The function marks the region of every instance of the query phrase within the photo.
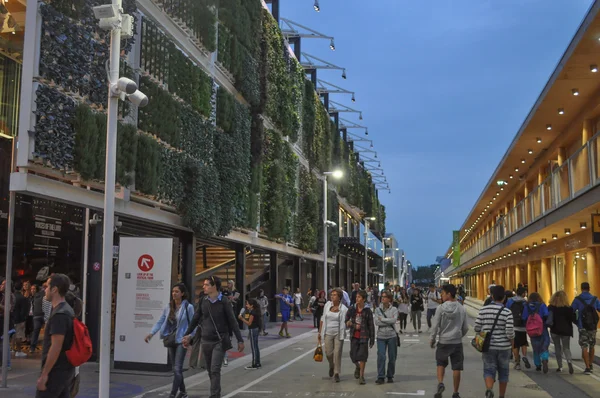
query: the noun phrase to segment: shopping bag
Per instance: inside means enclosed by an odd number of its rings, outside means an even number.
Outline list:
[[[313,357],[316,362],[322,362],[323,360],[323,352],[321,344],[318,344],[317,348],[315,350],[314,355]]]

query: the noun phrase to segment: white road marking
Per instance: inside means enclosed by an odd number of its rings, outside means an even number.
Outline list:
[[[225,398],[229,398],[233,397],[238,394],[268,378],[273,375],[286,368],[296,362],[313,353],[309,351],[299,356],[292,360],[282,365],[268,373],[248,384],[222,397]]]
[[[244,393],[261,394],[270,394],[273,392],[271,391],[242,391],[239,393]]]
[[[394,392],[388,392],[385,394],[390,395],[400,395],[419,396],[424,396],[425,394],[425,390],[417,390],[417,392],[415,393]]]
[[[407,342],[420,342],[420,340],[418,339],[405,339],[402,341]]]

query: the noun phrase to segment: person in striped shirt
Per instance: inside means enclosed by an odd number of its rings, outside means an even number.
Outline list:
[[[475,322],[475,332],[490,331],[492,334],[489,351],[482,353],[486,391],[485,398],[494,398],[493,388],[496,376],[498,373],[499,389],[499,394],[500,398],[504,398],[509,378],[509,372],[510,354],[515,334],[512,312],[502,304],[505,297],[505,288],[499,284],[491,288],[491,293],[493,300],[489,305],[482,307]],[[493,325],[497,317],[497,322],[494,328]]]

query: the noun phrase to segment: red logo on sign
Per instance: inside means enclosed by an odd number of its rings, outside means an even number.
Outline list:
[[[149,272],[153,267],[154,266],[154,262],[153,258],[149,255],[147,254],[143,254],[138,260],[138,267],[141,271],[145,272]]]

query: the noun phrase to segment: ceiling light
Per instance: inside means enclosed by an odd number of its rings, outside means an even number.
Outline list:
[[[564,232],[565,232],[566,235],[570,235],[571,234],[571,230],[569,228],[565,228]]]
[[[593,74],[594,73],[598,72],[598,66],[594,64],[590,65],[590,70]]]
[[[514,253],[512,254],[515,254],[516,256],[517,252],[516,250],[512,252]]]
[[[524,164],[525,164],[526,160],[525,159],[521,159],[521,163]]]
[[[536,141],[538,144],[542,143],[542,139],[538,137],[536,140]]]
[[[538,246],[537,242],[533,242],[533,247],[537,247]]]
[[[319,1],[317,0],[315,0],[314,5],[314,9],[316,12],[320,12],[320,10]]]
[[[524,249],[520,248],[517,250],[521,253],[524,251],[522,250]]]
[[[572,93],[574,96],[578,96],[579,94],[579,90],[575,88],[573,90],[572,88]]]
[[[547,124],[546,127],[547,130],[552,130],[552,125],[551,124]]]
[[[582,229],[586,229],[587,227],[587,226],[586,222],[581,222],[580,224],[580,228]]]
[[[552,237],[553,240],[557,240],[558,239],[558,235],[557,234],[553,234]]]
[[[508,257],[512,256],[511,255],[511,253],[508,253]]]
[[[532,149],[528,149],[528,152],[530,155],[533,154],[533,150]]]
[[[558,114],[560,115],[564,115],[565,112],[563,108],[558,108]]]
[[[509,179],[513,179],[513,175],[511,175],[513,174],[509,175]]]
[[[499,189],[502,191],[505,189],[502,187]]]
[[[526,245],[528,246],[525,246],[525,250],[530,250],[530,246]]]
[[[496,197],[493,197],[493,200],[496,200]]]
[[[333,51],[335,51],[335,45],[333,37],[330,42],[330,49]]]
[[[544,237],[541,242],[543,243],[541,244],[546,244],[547,242],[547,241]]]
[[[490,205],[494,203],[492,202],[491,200],[489,203]],[[489,206],[488,205],[488,207],[489,207]]]
[[[519,169],[517,166],[514,170],[516,171],[514,172],[518,172],[519,170]]]
[[[496,196],[499,196],[500,194],[500,192],[496,192]]]

